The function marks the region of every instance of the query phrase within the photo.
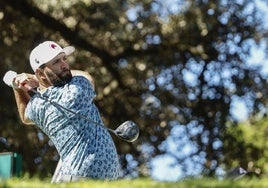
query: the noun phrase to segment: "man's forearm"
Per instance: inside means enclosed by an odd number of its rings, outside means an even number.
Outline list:
[[[34,124],[29,119],[25,117],[25,110],[28,103],[30,99],[30,97],[29,93],[20,89],[13,89],[14,91],[15,98],[19,114],[20,117],[22,122],[25,124]]]

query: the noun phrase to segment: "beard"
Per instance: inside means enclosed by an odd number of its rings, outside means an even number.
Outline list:
[[[53,86],[62,86],[70,82],[72,78],[72,75],[70,70],[68,69],[66,69],[61,72],[62,73],[57,74],[53,72],[45,72],[46,76],[50,82]]]

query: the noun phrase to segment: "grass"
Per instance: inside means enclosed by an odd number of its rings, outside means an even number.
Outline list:
[[[141,178],[132,180],[128,179],[113,181],[108,181],[92,180],[76,182],[56,184],[50,184],[50,180],[41,180],[37,178],[12,178],[5,180],[0,180],[0,187],[3,188],[63,188],[89,188],[87,187],[94,188],[212,188],[216,187],[223,188],[240,188],[244,187],[249,188],[261,188],[268,187],[268,179],[241,179],[236,181],[232,181],[211,179],[189,179],[177,182],[160,182],[149,179],[145,179]]]

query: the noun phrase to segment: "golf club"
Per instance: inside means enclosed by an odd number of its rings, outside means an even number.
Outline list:
[[[128,142],[133,142],[138,138],[139,134],[139,129],[137,125],[137,124],[132,121],[126,121],[118,126],[115,130],[109,128],[104,126],[101,124],[94,121],[90,119],[84,115],[69,109],[51,100],[46,97],[41,95],[40,93],[33,89],[31,89],[31,91],[38,95],[41,98],[49,102],[53,105],[63,109],[71,113],[88,121],[97,125],[100,125],[107,129],[121,139]]]
[[[123,140],[128,142],[132,142],[136,141],[139,135],[139,129],[137,125],[137,124],[132,121],[126,121],[118,126],[115,130],[109,128],[88,118],[88,117],[84,115],[67,108],[51,100],[47,97],[42,95],[34,89],[29,90],[36,94],[41,98],[46,101],[51,103],[53,105],[69,112],[88,121],[97,125],[102,126],[111,132],[119,138]],[[16,77],[17,73],[13,71],[8,71],[5,75],[3,79],[4,82],[9,86],[17,88],[15,87],[17,87],[13,81],[14,77]]]

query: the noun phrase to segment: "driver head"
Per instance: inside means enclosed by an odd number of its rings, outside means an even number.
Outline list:
[[[138,139],[139,133],[139,129],[137,125],[137,124],[132,121],[127,121],[125,122],[118,127],[115,131],[115,132],[118,136],[120,138],[129,142],[133,142]]]

